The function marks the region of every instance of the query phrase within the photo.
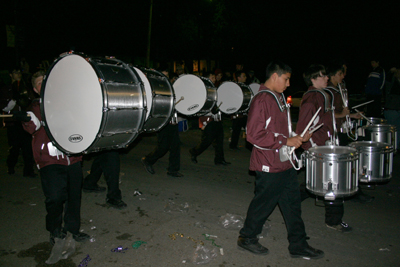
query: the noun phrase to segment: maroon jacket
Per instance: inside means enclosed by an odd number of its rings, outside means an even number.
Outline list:
[[[287,138],[289,137],[289,133],[287,115],[287,110],[281,111],[274,96],[269,93],[263,92],[259,92],[252,100],[248,115],[247,126],[247,140],[254,145],[251,156],[250,163],[250,170],[257,171],[261,171],[275,173],[284,171],[292,168],[290,161],[281,162],[279,156],[279,150],[282,146],[287,144]],[[282,95],[274,93],[280,100],[283,106]],[[270,90],[262,84],[259,90]]]
[[[41,123],[42,120],[40,110],[40,104],[38,99],[35,99],[32,104],[31,110],[36,117],[32,117],[31,121],[23,123],[23,128],[33,136],[32,141],[33,155],[36,163],[39,169],[51,164],[67,165],[71,165],[78,162],[82,161],[82,156],[70,156],[65,155],[54,146],[48,137],[44,128]]]
[[[311,139],[303,144],[302,147],[303,149],[307,150],[311,147],[313,143],[318,146],[323,146],[328,139],[329,141],[328,130],[332,136],[334,134],[333,126],[332,111],[330,110],[326,112],[325,109],[325,99],[323,95],[319,92],[310,92],[304,94],[300,107],[299,119],[296,128],[296,133],[301,134],[308,124],[320,106],[322,107],[314,122],[316,127],[317,126],[322,123],[324,123],[324,125],[313,133]],[[331,95],[323,90],[323,91],[327,97],[328,103],[328,107],[331,108]],[[317,89],[311,86],[307,91],[313,90]]]

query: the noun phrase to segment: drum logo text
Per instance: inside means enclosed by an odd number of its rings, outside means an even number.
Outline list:
[[[200,105],[197,104],[195,104],[189,107],[188,108],[187,110],[190,111],[198,107]]]
[[[82,141],[83,139],[83,137],[82,136],[78,134],[73,134],[75,135],[71,135],[68,139],[71,143],[77,143]]]
[[[229,112],[237,110],[236,109],[236,107],[230,107],[232,108],[227,108],[226,111]]]

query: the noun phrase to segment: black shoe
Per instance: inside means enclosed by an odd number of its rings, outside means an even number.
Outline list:
[[[73,234],[73,239],[78,242],[84,242],[90,239],[91,238],[90,235],[89,235],[85,233],[81,232],[77,234]]]
[[[266,247],[263,246],[259,243],[257,238],[250,239],[252,238],[247,238],[239,237],[237,241],[237,245],[241,248],[251,252],[255,254],[262,255],[266,255],[270,252],[269,251]]]
[[[152,164],[151,164],[148,162],[147,162],[145,157],[144,156],[141,160],[141,161],[147,172],[149,172],[151,174],[155,174],[155,172],[152,166]]]
[[[15,172],[14,168],[9,168],[8,170],[8,174],[11,175],[15,174]]]
[[[50,239],[49,241],[52,246],[54,246],[55,242],[55,238],[64,239],[66,237],[66,233],[64,231],[58,230],[56,230],[52,233],[50,233]]]
[[[198,163],[197,160],[197,156],[195,156],[192,149],[190,149],[189,152],[191,156],[191,161],[194,163]]]
[[[351,227],[347,224],[344,222],[339,223],[341,224],[335,225],[330,225],[326,224],[327,227],[334,230],[338,230],[337,231],[345,233],[350,232],[352,231],[352,227]]]
[[[324,252],[320,250],[312,248],[312,247],[308,245],[309,246],[301,250],[297,251],[290,252],[291,257],[294,258],[314,259],[319,259],[324,257]]]
[[[115,199],[106,199],[106,203],[114,208],[119,209],[123,209],[127,207],[127,204],[121,200]]]
[[[96,187],[90,188],[85,188],[84,186],[83,190],[84,192],[89,193],[98,193],[106,191],[106,187],[104,187],[96,185]]]
[[[178,172],[167,172],[167,175],[175,177],[183,177],[184,175]]]
[[[215,165],[224,165],[224,166],[232,164],[229,162],[227,162],[224,160],[216,162],[215,161]]]

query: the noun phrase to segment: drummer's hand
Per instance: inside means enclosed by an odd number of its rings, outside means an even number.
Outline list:
[[[300,147],[303,141],[303,138],[299,136],[295,136],[287,139],[287,144],[285,145],[297,148]]]
[[[303,137],[303,142],[307,142],[312,136],[312,132],[311,134],[310,131],[307,131]]]
[[[344,117],[347,117],[345,116],[350,115],[350,111],[349,111],[348,107],[344,107],[342,113],[340,114]]]
[[[363,112],[360,112],[356,113],[350,114],[350,118],[356,119],[360,119],[363,117],[360,115],[365,113]]]

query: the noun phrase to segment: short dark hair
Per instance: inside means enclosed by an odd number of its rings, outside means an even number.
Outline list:
[[[312,84],[312,79],[317,79],[320,75],[321,72],[324,76],[326,73],[325,68],[323,65],[319,64],[311,64],[304,73],[303,76],[305,82],[307,86],[311,86]]]
[[[45,76],[45,72],[41,70],[33,74],[31,80],[33,88],[34,86],[35,88],[35,80],[40,77],[43,76],[43,77]]]
[[[208,72],[205,72],[203,76],[206,78],[209,78],[211,76],[209,75],[214,75],[215,77],[215,73],[211,71],[206,71]]]
[[[11,74],[15,71],[20,71],[22,74],[22,68],[19,66],[14,66],[9,68],[9,73]]]
[[[243,73],[247,74],[246,73],[246,72],[242,70],[238,70],[240,71],[236,71],[235,74],[236,79],[238,79],[239,76]]]
[[[269,63],[266,69],[266,80],[267,80],[275,73],[277,73],[279,77],[280,76],[283,74],[290,73],[292,73],[292,69],[286,64],[282,62],[278,61],[273,61]]]
[[[331,77],[335,75],[336,75],[336,73],[340,71],[344,72],[344,69],[343,64],[341,64],[337,62],[333,62],[328,65],[326,70],[329,77]]]

